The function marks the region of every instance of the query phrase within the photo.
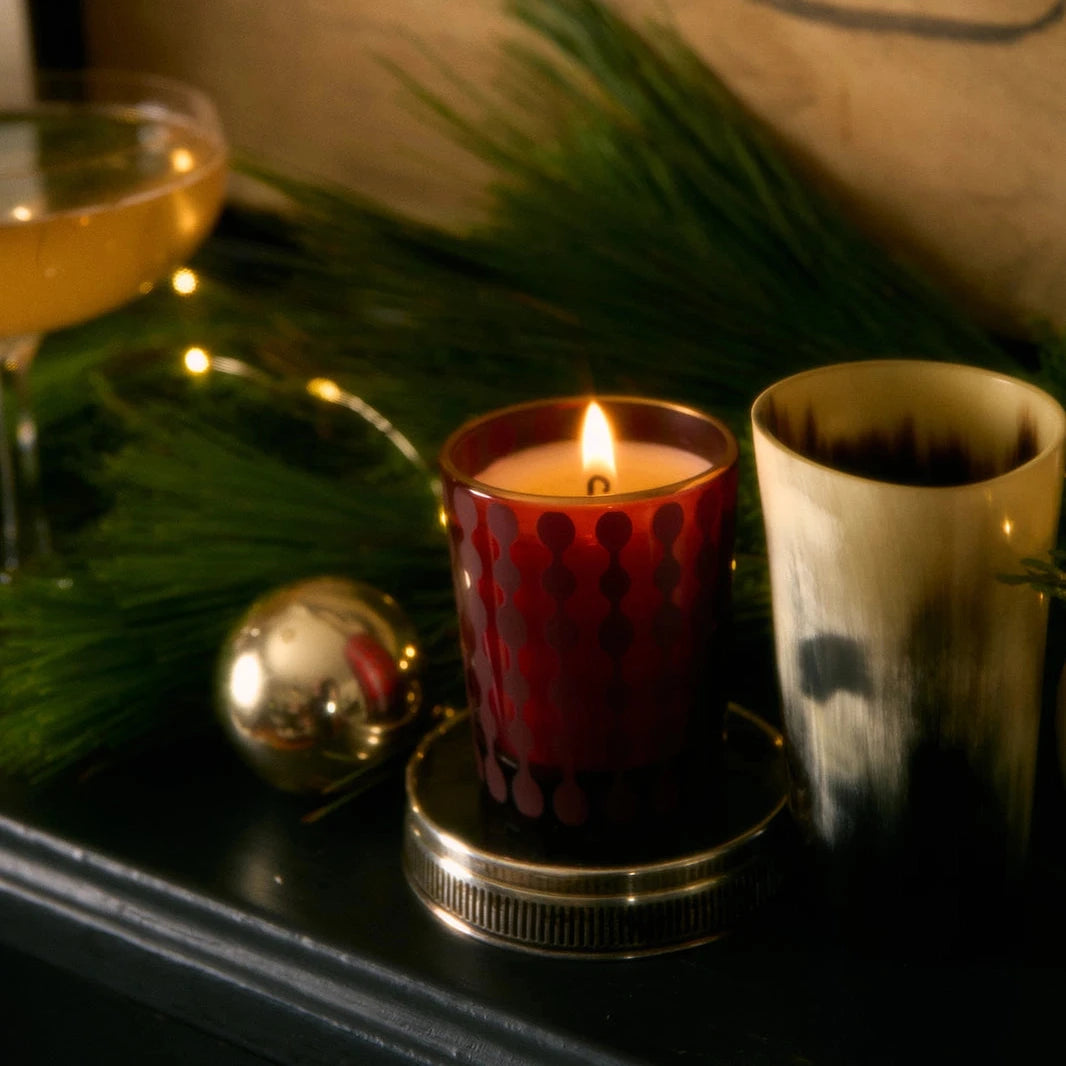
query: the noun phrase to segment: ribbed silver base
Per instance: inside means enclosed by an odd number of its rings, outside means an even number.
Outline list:
[[[452,719],[424,738],[408,765],[404,860],[407,879],[424,904],[448,926],[483,939],[531,951],[579,956],[631,956],[674,950],[715,939],[737,927],[774,893],[781,880],[780,846],[789,828],[786,771],[781,734],[751,713],[733,705],[727,714],[726,756],[728,812],[720,828],[707,830],[706,847],[615,866],[556,863],[529,855],[519,839],[493,832],[483,811],[466,714]]]

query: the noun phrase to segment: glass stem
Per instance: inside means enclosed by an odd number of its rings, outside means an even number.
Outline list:
[[[0,341],[0,506],[2,513],[0,532],[3,571],[8,575],[15,573],[23,563],[23,551],[40,559],[51,553],[51,537],[41,491],[37,425],[30,400],[29,373],[40,339],[36,334]]]

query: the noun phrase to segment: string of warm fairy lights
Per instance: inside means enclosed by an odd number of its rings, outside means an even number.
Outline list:
[[[407,460],[424,473],[431,473],[430,468],[409,439],[380,412],[362,398],[343,388],[336,382],[328,378],[315,376],[307,380],[302,387],[308,394],[320,401],[344,408],[356,414],[384,436]],[[202,376],[212,371],[232,376],[245,378],[267,387],[278,387],[281,382],[248,363],[233,357],[213,354],[200,345],[192,345],[183,352],[182,362],[185,370],[192,376]],[[199,288],[199,277],[191,268],[183,267],[173,273],[170,280],[172,289],[179,295],[192,296]]]

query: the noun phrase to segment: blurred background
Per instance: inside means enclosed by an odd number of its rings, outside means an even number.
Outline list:
[[[615,0],[620,11],[675,23],[734,90],[790,143],[804,163],[860,214],[882,239],[905,248],[942,276],[992,324],[1020,332],[1041,318],[1066,326],[1066,41],[1065,4],[1039,0],[844,0],[815,4],[800,0]],[[216,97],[233,142],[248,152],[316,177],[338,181],[413,214],[454,221],[476,213],[486,174],[428,123],[382,59],[439,85],[438,61],[482,89],[494,82],[500,40],[517,34],[501,0],[188,0],[165,5],[149,0],[0,0],[0,78],[18,77],[32,54],[44,66],[88,64],[172,73],[197,83]]]

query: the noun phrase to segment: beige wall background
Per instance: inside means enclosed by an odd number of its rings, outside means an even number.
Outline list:
[[[16,99],[20,92],[28,90],[32,75],[32,68],[29,23],[21,0],[0,0],[0,95],[7,100]]]
[[[1022,328],[1040,317],[1066,328],[1066,15],[1052,0],[847,0],[615,0],[619,9],[637,18],[672,19],[724,80],[792,146],[884,239],[908,249],[993,320]],[[271,160],[360,190],[404,210],[447,220],[475,211],[486,175],[432,127],[378,60],[385,55],[422,80],[437,76],[426,49],[478,85],[492,83],[499,39],[517,31],[495,0],[180,0],[85,0],[90,53],[96,63],[147,68],[191,79],[215,94],[234,144]]]

